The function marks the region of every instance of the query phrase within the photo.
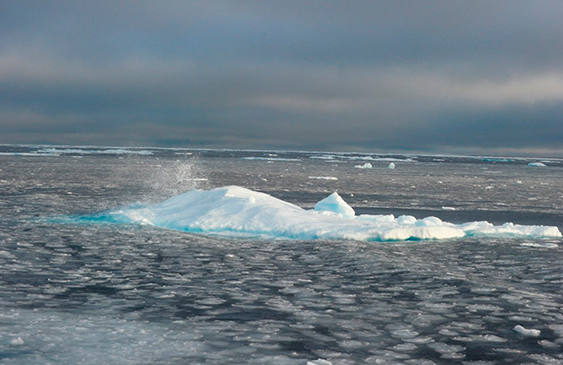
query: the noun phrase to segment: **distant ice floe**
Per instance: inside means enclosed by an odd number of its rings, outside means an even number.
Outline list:
[[[56,157],[61,155],[57,153],[44,153],[24,152],[0,152],[0,156],[12,156],[33,157]]]
[[[122,148],[114,149],[97,149],[57,148],[42,148],[37,151],[37,153],[58,155],[63,154],[81,154],[85,155],[106,154],[114,154],[119,155],[126,154],[147,155],[151,155],[154,153],[152,151],[146,150],[120,149]]]
[[[335,156],[331,155],[316,155],[308,157],[311,159],[315,159],[330,160],[334,160],[335,158]]]
[[[548,166],[541,162],[535,162],[533,163],[529,163],[528,166],[533,167],[546,167]]]
[[[371,241],[388,241],[446,239],[458,238],[466,236],[495,237],[562,237],[558,227],[542,226],[526,226],[509,223],[499,226],[495,226],[487,222],[471,222],[457,225],[445,222],[435,217],[420,219],[410,216],[401,216],[396,218],[392,215],[356,215],[353,209],[336,193],[319,202],[313,210],[306,210],[266,194],[235,186],[230,186],[208,190],[194,190],[171,198],[158,204],[128,207],[100,214],[96,216],[80,217],[79,221],[126,223],[133,223],[183,231],[229,236],[266,238],[348,240]]]
[[[394,170],[393,169],[397,168],[396,167],[395,163],[391,162],[390,164],[389,162],[388,169]]]
[[[306,365],[333,365],[333,363],[329,361],[322,359],[316,359],[318,360],[309,361],[308,360]]]
[[[483,158],[482,161],[487,162],[504,162],[502,163],[514,162],[514,160],[513,159],[503,158],[494,158],[490,157],[492,158]]]
[[[551,242],[524,242],[526,243],[522,243],[521,246],[539,248],[556,248],[559,246],[555,243]]]
[[[369,163],[366,163],[362,165],[356,165],[355,168],[364,169],[371,169],[373,167],[371,163],[367,162]]]
[[[302,159],[294,158],[289,158],[271,157],[243,157],[240,159],[247,160],[251,160],[268,161],[272,161],[291,162],[300,162],[301,160]]]
[[[307,178],[311,179],[322,180],[338,180],[338,178],[337,177],[329,176],[310,176]]]
[[[408,157],[403,158],[389,157],[375,157],[367,155],[365,156],[348,155],[342,154],[328,154],[324,155],[313,155],[308,158],[312,159],[333,160],[339,160],[362,161],[367,161],[398,162],[416,162],[416,160],[412,158]]]

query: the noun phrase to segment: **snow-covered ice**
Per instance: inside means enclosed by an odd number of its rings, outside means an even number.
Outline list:
[[[229,186],[207,190],[194,190],[171,198],[158,204],[128,207],[101,214],[105,220],[112,222],[141,224],[176,230],[231,236],[262,236],[291,239],[324,239],[339,240],[386,241],[440,239],[460,238],[465,236],[520,237],[562,237],[559,229],[554,226],[529,226],[506,223],[500,226],[496,226],[485,221],[456,224],[445,222],[436,217],[427,217],[421,220],[411,216],[401,216],[396,218],[392,215],[355,215],[354,211],[336,192],[316,205],[315,210],[306,210],[298,206],[263,193],[236,186]],[[83,220],[100,221],[97,216],[79,218]]]

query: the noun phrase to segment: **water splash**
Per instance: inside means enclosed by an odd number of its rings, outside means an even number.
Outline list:
[[[207,188],[208,180],[204,171],[196,156],[181,156],[181,158],[171,161],[170,160],[164,161],[149,173],[145,181],[154,193],[154,197],[159,198],[175,196],[195,189],[203,189]]]

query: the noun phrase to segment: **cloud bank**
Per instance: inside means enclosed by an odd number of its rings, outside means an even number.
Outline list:
[[[445,152],[453,151],[563,154],[563,21],[563,4],[559,1],[482,1],[462,2],[440,1],[362,1],[346,2],[328,0],[269,2],[245,1],[102,1],[81,3],[32,1],[4,3],[0,19],[0,143],[143,144],[164,146]]]

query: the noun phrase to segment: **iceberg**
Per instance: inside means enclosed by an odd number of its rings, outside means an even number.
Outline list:
[[[141,206],[137,205],[103,213],[96,216],[80,217],[79,221],[137,224],[190,232],[235,237],[296,239],[307,240],[318,239],[333,240],[384,241],[419,240],[460,238],[467,236],[533,237],[562,237],[558,227],[542,226],[525,226],[508,223],[501,226],[495,226],[487,222],[472,222],[458,225],[446,222],[434,217],[420,219],[410,216],[401,216],[396,218],[392,215],[356,215],[353,209],[336,193],[320,201],[313,210],[307,210],[298,206],[263,193],[236,186],[229,186],[208,190],[193,190],[173,197],[158,204]]]

